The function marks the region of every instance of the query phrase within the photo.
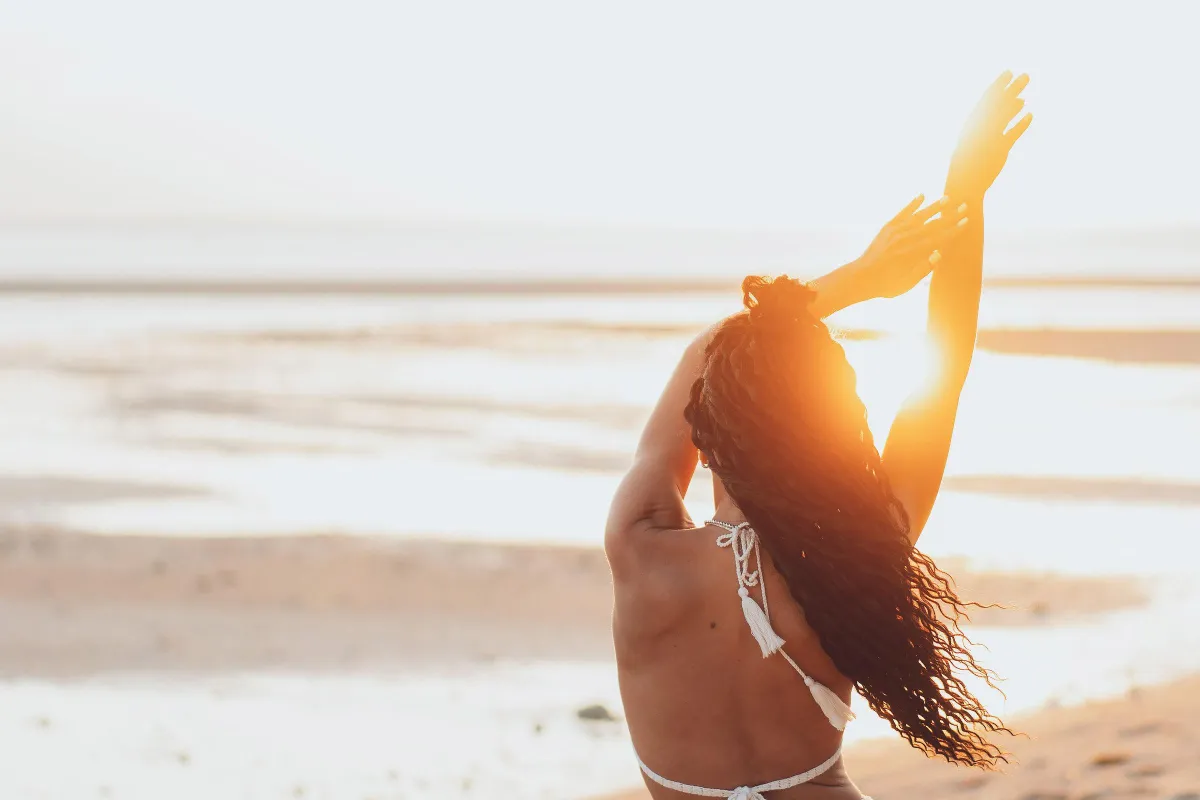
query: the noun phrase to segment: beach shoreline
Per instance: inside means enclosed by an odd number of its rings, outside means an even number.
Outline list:
[[[484,663],[507,658],[611,661],[611,578],[602,552],[596,547],[472,543],[327,535],[252,538],[105,536],[43,528],[9,529],[0,534],[0,606],[5,634],[0,640],[0,674],[15,676],[68,676],[133,669],[155,671],[276,668],[312,670],[418,667],[451,662]],[[1037,573],[979,572],[960,561],[945,562],[965,599],[1006,607],[973,609],[973,623],[990,626],[1052,625],[1149,602],[1144,586],[1133,577],[1084,577]]]

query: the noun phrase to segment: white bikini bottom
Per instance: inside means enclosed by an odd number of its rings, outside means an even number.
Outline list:
[[[840,745],[838,750],[826,760],[810,770],[788,778],[753,786],[743,786],[732,789],[715,789],[685,784],[665,778],[652,770],[638,757],[639,766],[645,775],[656,783],[675,791],[696,796],[722,798],[726,800],[767,800],[763,793],[789,789],[807,782],[827,771],[837,762],[841,755]],[[863,800],[871,800],[864,796]]]

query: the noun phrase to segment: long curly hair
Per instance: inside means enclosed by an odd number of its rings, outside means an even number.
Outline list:
[[[1012,733],[966,688],[961,675],[969,672],[993,685],[994,674],[977,663],[958,624],[971,604],[960,600],[950,578],[909,542],[907,514],[888,484],[856,385],[856,376],[842,347],[808,308],[816,293],[801,283],[784,275],[777,279],[747,277],[742,285],[745,310],[724,321],[708,344],[703,372],[693,385],[685,414],[694,443],[757,533],[830,658],[878,714],[915,747],[957,763],[993,769],[1006,755],[986,738],[989,733]]]

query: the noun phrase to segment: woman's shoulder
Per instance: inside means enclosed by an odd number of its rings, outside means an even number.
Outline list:
[[[707,596],[714,564],[709,562],[715,547],[709,537],[707,529],[694,527],[669,529],[640,526],[606,548],[613,577],[615,604],[614,622],[617,634],[659,635],[686,621],[689,615],[698,613]]]
[[[616,584],[638,585],[686,578],[697,560],[705,542],[711,543],[707,535],[709,528],[695,526],[686,516],[679,524],[664,527],[652,517],[605,530],[604,549]]]

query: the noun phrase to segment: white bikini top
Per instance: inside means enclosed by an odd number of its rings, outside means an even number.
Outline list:
[[[722,528],[727,532],[716,539],[717,546],[731,548],[744,617],[765,659],[777,652],[800,675],[816,703],[832,726],[841,731],[855,716],[849,707],[832,691],[805,673],[801,668],[782,648],[785,642],[772,628],[757,534],[746,521],[737,525],[710,519],[707,524]],[[841,756],[840,744],[838,750],[828,759],[812,769],[792,777],[755,786],[742,786],[731,790],[713,789],[685,784],[664,778],[651,770],[639,757],[639,765],[645,775],[656,783],[676,791],[697,796],[725,798],[729,800],[766,800],[761,793],[786,789],[805,783],[827,771]],[[750,592],[758,586],[763,599],[761,607]]]

